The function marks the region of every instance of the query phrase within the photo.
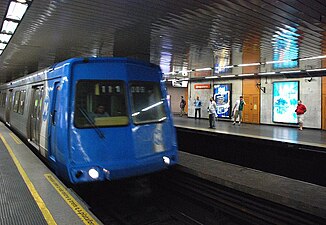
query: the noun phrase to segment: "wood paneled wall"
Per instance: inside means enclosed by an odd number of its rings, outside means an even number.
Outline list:
[[[243,113],[243,122],[250,123],[259,124],[260,122],[260,90],[257,86],[258,83],[260,83],[260,79],[244,79],[242,84],[243,88],[243,94],[244,100],[246,103]]]
[[[322,129],[325,130],[326,130],[326,77],[322,77],[322,117],[321,115],[322,121]]]

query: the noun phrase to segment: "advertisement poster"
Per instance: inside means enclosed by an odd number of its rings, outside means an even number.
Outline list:
[[[295,111],[297,104],[297,103],[299,96],[299,81],[288,81],[284,82],[274,82],[273,85],[273,122],[288,123],[297,123],[297,117]]]
[[[231,95],[232,91],[231,88],[232,88],[231,84],[215,84],[214,87],[214,94],[213,92],[214,99],[217,105],[217,114],[219,118],[230,118],[231,114]]]

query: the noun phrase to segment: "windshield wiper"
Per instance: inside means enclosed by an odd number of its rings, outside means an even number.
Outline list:
[[[104,134],[102,132],[99,128],[94,122],[87,114],[83,108],[79,108],[79,109],[82,114],[91,125],[95,130],[97,134],[98,134],[100,138],[105,138]]]

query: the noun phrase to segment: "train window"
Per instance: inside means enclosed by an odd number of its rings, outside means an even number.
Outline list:
[[[164,107],[162,93],[160,88],[160,84],[156,82],[137,82],[135,81],[131,83],[130,89],[131,95],[132,117],[135,124],[158,122],[162,121],[166,119],[166,113]]]
[[[76,90],[75,102],[74,125],[79,128],[87,128],[96,126],[100,127],[117,126],[127,125],[129,122],[127,111],[126,100],[126,92],[125,85],[123,81],[113,80],[101,80],[97,81],[91,80],[82,80],[77,83]]]
[[[26,91],[24,90],[25,91],[21,91],[19,102],[18,109],[18,113],[23,114],[24,110],[25,99],[26,95]]]
[[[6,93],[4,92],[2,92],[0,98],[0,106],[5,107],[6,101]]]
[[[20,96],[21,92],[20,91],[16,91],[15,93],[14,100],[13,110],[14,112],[18,112],[18,108]]]

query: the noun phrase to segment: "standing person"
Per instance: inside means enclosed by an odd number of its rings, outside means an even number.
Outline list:
[[[215,100],[214,102],[213,97],[210,98],[210,103],[208,107],[209,119],[209,126],[210,124],[209,128],[215,128],[215,118],[217,106]]]
[[[180,110],[180,116],[182,117],[185,113],[185,111],[186,101],[185,101],[183,96],[181,96],[180,107],[181,112]]]
[[[195,119],[197,119],[197,111],[199,115],[199,120],[201,117],[201,108],[202,104],[199,98],[199,97],[198,95],[194,103],[195,107]]]
[[[296,109],[295,111],[297,115],[299,126],[299,130],[303,130],[303,128],[304,114],[307,110],[306,107],[303,103],[302,105],[302,101],[300,100],[298,100],[298,104]]]
[[[233,125],[237,124],[236,123],[236,121],[239,115],[239,126],[241,125],[243,113],[244,105],[246,105],[245,101],[243,100],[243,96],[240,96],[240,99],[236,101],[236,102],[233,108],[232,113],[234,116],[234,120]]]

